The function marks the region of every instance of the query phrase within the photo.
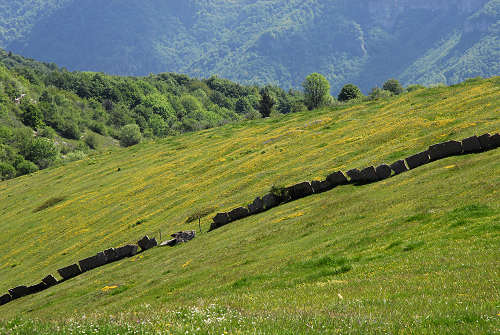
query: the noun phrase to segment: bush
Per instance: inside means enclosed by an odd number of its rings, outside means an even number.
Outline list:
[[[85,136],[84,141],[90,148],[95,150],[97,149],[99,145],[99,141],[96,135],[92,133],[90,133]]]
[[[39,170],[38,166],[34,163],[30,161],[29,161],[24,160],[17,164],[17,169],[18,175],[24,175],[28,174],[33,173]]]
[[[58,150],[54,143],[50,140],[45,138],[36,137],[31,139],[24,148],[23,146],[21,153],[25,159],[33,162],[37,164],[41,170],[49,166],[55,161],[58,155]]]
[[[383,98],[390,97],[392,94],[392,92],[382,89],[378,87],[374,87],[371,91],[369,95],[369,99],[371,100],[375,100]]]
[[[42,113],[38,107],[38,106],[31,103],[22,103],[21,107],[23,111],[22,118],[22,122],[26,125],[35,129],[43,125],[43,117]]]
[[[80,139],[81,133],[79,128],[77,124],[73,121],[65,120],[67,121],[63,121],[61,125],[59,126],[59,130],[62,135],[67,138],[74,139]]]
[[[56,133],[52,128],[47,126],[42,128],[37,131],[38,136],[44,137],[50,139],[54,139],[56,135]]]
[[[402,93],[403,92],[403,88],[399,81],[395,79],[389,79],[384,83],[382,89],[391,92],[396,95],[398,95]]]
[[[131,146],[140,143],[141,139],[141,134],[139,126],[136,124],[129,124],[122,127],[120,135],[120,144],[125,147]]]
[[[362,97],[362,93],[358,87],[352,84],[346,84],[341,90],[338,96],[338,100],[343,102]]]
[[[75,151],[68,153],[64,158],[65,160],[70,162],[74,161],[81,160],[87,157],[87,154],[82,151],[78,150],[75,150]]]
[[[409,85],[406,89],[407,92],[410,92],[422,89],[426,88],[425,87],[425,86],[417,84],[412,84],[414,85]]]
[[[15,168],[11,165],[5,162],[0,162],[0,180],[5,180],[13,178],[16,176],[16,172]]]

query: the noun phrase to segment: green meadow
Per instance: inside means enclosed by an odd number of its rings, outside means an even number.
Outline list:
[[[0,307],[0,334],[216,334],[498,334],[500,330],[500,149],[483,153],[446,158],[380,182],[362,186],[343,186],[262,212],[207,233],[213,215],[243,205],[268,192],[272,186],[287,186],[298,182],[322,178],[334,171],[390,163],[426,149],[430,144],[500,130],[500,77],[470,80],[455,86],[423,89],[390,98],[244,122],[140,144],[129,148],[108,148],[86,159],[0,183],[0,293],[14,286],[34,284],[56,270],[104,249],[138,241],[145,234],[166,240],[170,234],[180,230],[197,229],[197,237],[191,242],[171,248],[156,248],[127,259],[95,269],[35,295],[27,296]],[[198,230],[198,222],[187,219],[200,212],[205,215],[201,220],[202,234]]]

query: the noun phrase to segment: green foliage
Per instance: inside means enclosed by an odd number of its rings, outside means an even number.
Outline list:
[[[27,141],[26,145],[22,148],[20,152],[24,157],[25,159],[33,162],[37,164],[39,168],[43,169],[48,167],[55,161],[57,157],[59,152],[55,144],[51,140],[44,138],[38,137],[34,137]]]
[[[261,100],[260,98],[258,109],[262,117],[269,117],[274,109],[276,102],[275,98],[271,95],[271,93],[269,89],[264,89],[260,92],[261,96]]]
[[[346,84],[341,90],[338,96],[338,100],[342,102],[344,102],[355,99],[359,98],[363,95],[362,94],[359,88],[356,86],[352,84]]]
[[[27,99],[23,99],[23,103],[21,104],[22,114],[22,122],[26,125],[34,129],[35,129],[43,125],[43,117],[41,112],[38,106],[32,103],[28,102],[27,101],[26,103]]]
[[[13,166],[8,163],[1,161],[0,162],[0,180],[5,180],[13,178],[16,176],[16,170]]]
[[[85,136],[84,141],[90,148],[96,150],[99,146],[99,140],[98,138],[95,134],[91,133],[90,133]]]
[[[18,174],[19,175],[24,175],[28,174],[33,173],[39,170],[39,168],[37,165],[30,161],[23,160],[16,166]]]
[[[401,94],[404,90],[402,86],[398,80],[396,79],[388,79],[383,85],[383,90],[385,90],[391,92],[396,95],[397,95]]]
[[[131,146],[140,143],[141,139],[141,134],[139,126],[135,124],[129,124],[122,127],[120,135],[120,144],[125,147]]]
[[[304,89],[305,103],[310,110],[326,105],[329,101],[330,91],[330,85],[327,79],[322,75],[317,73],[313,73],[306,77],[306,78],[302,85]]]
[[[406,89],[407,92],[411,92],[422,89],[425,89],[425,86],[420,85],[416,84],[412,84],[414,85],[409,85]]]
[[[393,93],[387,90],[377,87],[373,87],[368,96],[370,100],[374,100],[386,98],[391,96],[392,94]]]

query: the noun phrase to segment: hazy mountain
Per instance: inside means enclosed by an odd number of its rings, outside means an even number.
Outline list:
[[[94,70],[117,74],[138,75],[169,71],[181,72],[194,76],[207,77],[214,73],[244,83],[276,83],[286,88],[299,86],[307,74],[320,71],[331,81],[333,91],[348,82],[354,82],[366,90],[391,77],[399,78],[404,84],[455,83],[469,77],[497,75],[500,71],[500,0],[418,0],[362,0],[358,1],[336,0],[232,0],[145,0],[141,1],[119,0],[58,0],[0,0],[0,45],[10,50],[45,61],[53,62],[72,70]]]

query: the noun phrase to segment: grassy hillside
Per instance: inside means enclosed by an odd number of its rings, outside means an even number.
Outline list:
[[[361,186],[347,186],[296,201],[207,233],[211,218],[217,211],[231,209],[267,192],[272,185],[287,185],[309,179],[324,177],[328,172],[393,161],[422,150],[436,142],[500,130],[500,77],[484,80],[472,80],[456,86],[425,89],[384,100],[238,123],[107,152],[77,162],[0,183],[0,293],[16,285],[34,283],[55,270],[108,247],[137,241],[144,233],[165,235],[183,229],[195,229],[197,224],[184,221],[197,210],[212,212],[201,220],[204,232],[189,243],[173,248],[159,248],[95,270],[40,293],[0,306],[0,333],[13,328],[15,333],[132,334],[141,333],[283,333],[496,333],[500,328],[499,260],[500,182],[500,150],[444,159],[376,184]]]

